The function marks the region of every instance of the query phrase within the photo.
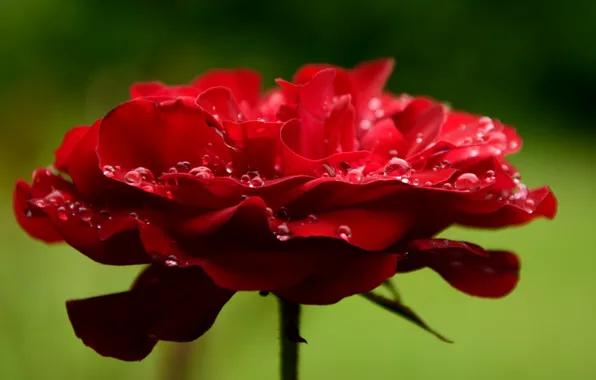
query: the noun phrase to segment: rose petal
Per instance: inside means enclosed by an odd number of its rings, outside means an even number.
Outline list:
[[[55,158],[54,165],[56,169],[61,171],[68,172],[68,168],[71,155],[75,147],[81,140],[85,134],[92,128],[89,126],[80,126],[72,129],[66,133],[62,142],[59,148],[54,152]]]
[[[241,68],[232,70],[212,70],[205,73],[192,82],[192,86],[201,92],[205,91],[212,87],[224,87],[228,88],[239,103],[246,102],[253,108],[256,104],[259,97],[261,85],[261,78],[258,72],[248,69]]]
[[[200,94],[196,100],[196,104],[212,115],[217,120],[228,120],[237,122],[242,120],[242,116],[236,100],[233,95],[230,89],[223,87],[211,87]]]
[[[369,291],[375,288],[388,278],[392,277],[395,273],[395,267],[397,260],[397,255],[393,254],[369,253],[364,253],[345,255],[343,259],[339,259],[335,266],[325,271],[320,271],[313,274],[300,283],[288,288],[276,291],[278,296],[303,304],[327,305],[335,303],[348,296]]]
[[[469,243],[453,241],[442,239],[416,240],[410,243],[408,254],[400,259],[397,264],[397,272],[408,272],[427,267],[431,268],[444,278],[448,283],[457,289],[470,295],[489,298],[500,298],[510,293],[516,286],[519,276],[519,260],[514,254],[504,251],[485,251],[481,247]]]
[[[181,98],[171,101],[156,103],[148,99],[139,98],[122,104],[110,112],[103,120],[100,127],[97,151],[100,166],[122,166],[122,171],[114,173],[113,178],[126,183],[125,172],[140,167],[148,169],[156,177],[181,161],[188,161],[193,166],[201,166],[204,155],[217,156],[224,163],[230,160],[229,152],[218,132],[206,124],[202,110],[187,98]]]
[[[141,360],[147,356],[159,340],[186,342],[194,340],[204,334],[213,324],[220,310],[234,293],[218,287],[197,267],[182,269],[167,268],[162,266],[151,266],[143,272],[130,291],[80,300],[68,301],[66,305],[69,317],[76,335],[87,345],[102,355],[129,361]]]
[[[31,186],[23,180],[17,181],[13,195],[13,209],[15,217],[18,223],[31,237],[50,243],[59,242],[63,240],[61,236],[46,215],[35,215],[29,206],[29,202],[31,199]]]

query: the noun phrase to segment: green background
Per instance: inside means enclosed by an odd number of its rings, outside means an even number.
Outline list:
[[[378,0],[360,2],[308,0],[270,3],[178,0],[169,2],[86,0],[9,0],[0,2],[0,224],[0,241],[4,242],[0,264],[0,379],[167,379],[166,363],[181,368],[180,345],[162,344],[142,363],[126,363],[98,356],[74,337],[66,316],[64,300],[127,289],[139,268],[104,268],[65,246],[47,246],[30,239],[16,226],[11,209],[12,186],[17,177],[28,178],[34,168],[48,164],[64,133],[73,126],[89,123],[128,97],[127,86],[134,81],[157,79],[170,83],[185,83],[207,68],[248,66],[263,72],[266,85],[272,86],[274,77],[289,78],[295,69],[305,62],[330,62],[349,67],[362,60],[380,57],[396,57],[399,63],[388,85],[391,91],[431,95],[463,109],[495,117],[516,126],[526,142],[522,153],[512,158],[530,186],[551,185],[560,202],[559,216],[552,222],[541,220],[523,228],[494,231],[449,230],[444,236],[469,240],[490,248],[506,248],[519,252],[524,264],[518,290],[503,300],[480,300],[458,293],[429,270],[397,277],[406,301],[437,329],[457,342],[448,346],[405,321],[355,296],[332,306],[305,308],[302,333],[310,343],[302,347],[302,379],[596,379],[596,310],[593,248],[596,242],[594,189],[594,113],[596,77],[596,2],[584,0],[560,2],[505,1],[439,0],[413,2]],[[190,346],[192,379],[277,379],[277,320],[275,300],[242,293],[224,308],[213,330]]]

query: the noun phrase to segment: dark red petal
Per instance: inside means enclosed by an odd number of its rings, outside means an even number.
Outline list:
[[[314,215],[312,217],[288,222],[293,237],[325,237],[344,240],[350,244],[368,251],[380,251],[390,246],[407,233],[416,220],[416,209],[412,207],[393,207],[381,203],[380,205],[370,204],[366,207],[353,207],[346,209],[342,209]]]
[[[354,107],[351,103],[351,98],[348,94],[339,98],[335,106],[332,110],[324,125],[325,127],[326,144],[327,148],[326,155],[331,155],[340,152],[350,152],[355,150],[356,141],[355,130],[355,122],[356,116]]]
[[[54,152],[55,158],[54,166],[57,170],[68,172],[69,161],[71,154],[76,146],[80,141],[83,137],[91,128],[90,126],[80,126],[72,129],[66,133],[62,142],[59,148]]]
[[[408,254],[400,259],[397,264],[397,272],[408,272],[428,267],[440,274],[449,284],[461,291],[474,296],[490,298],[498,298],[506,296],[514,289],[518,282],[520,265],[518,258],[512,253],[504,251],[487,251],[474,244],[443,239],[414,240],[409,246]]]
[[[38,170],[35,174],[29,197],[29,206],[32,212],[33,220],[44,220],[43,224],[38,223],[31,226],[25,220],[23,225],[24,229],[48,227],[48,222],[64,241],[90,258],[100,263],[112,265],[127,265],[148,263],[149,259],[139,238],[138,225],[142,221],[130,215],[131,210],[111,210],[107,213],[100,208],[91,206],[83,200],[70,183],[46,170]],[[49,236],[53,239],[57,239],[53,232]],[[16,186],[23,188],[26,184]]]
[[[296,285],[275,292],[278,296],[303,304],[312,304],[323,305],[335,303],[348,296],[369,291],[375,288],[388,278],[392,277],[395,273],[395,266],[397,262],[397,254],[370,253],[363,252],[355,254],[346,254],[343,258],[339,258],[335,266],[324,271],[315,273]]]
[[[190,98],[179,98],[175,100],[156,103],[148,99],[139,98],[119,105],[104,118],[100,127],[97,151],[100,166],[121,166],[122,170],[114,173],[113,179],[125,182],[126,171],[142,167],[150,170],[156,177],[181,161],[188,161],[193,166],[201,166],[204,155],[217,156],[224,164],[230,161],[229,151],[218,132],[206,124],[203,112]]]
[[[80,300],[68,301],[66,305],[69,317],[76,335],[87,345],[102,355],[129,361],[141,360],[147,356],[159,340],[186,342],[199,338],[212,326],[220,310],[231,297],[233,292],[217,287],[199,267],[180,269],[153,265],[145,270],[130,291]]]
[[[258,72],[248,69],[237,69],[233,70],[213,70],[205,73],[192,82],[192,86],[201,92],[213,87],[226,87],[231,91],[235,99],[240,103],[244,101],[248,103],[251,107],[255,106],[259,98],[261,85],[261,78]]]
[[[217,120],[242,121],[242,116],[236,100],[230,89],[223,87],[211,87],[200,94],[196,100],[197,105],[210,114]]]
[[[467,226],[487,228],[500,228],[512,226],[522,225],[530,222],[537,218],[544,217],[548,219],[553,219],[556,215],[558,206],[556,197],[552,192],[549,187],[542,187],[530,191],[525,197],[513,201],[505,200],[501,200],[496,196],[493,198],[471,203],[471,205],[477,205],[479,210],[482,205],[485,210],[489,209],[493,212],[480,214],[465,212],[467,213],[460,212],[456,217],[456,223]]]
[[[53,225],[50,219],[44,214],[34,214],[30,207],[29,202],[31,199],[31,186],[23,180],[17,181],[13,195],[13,209],[15,217],[18,223],[31,237],[50,243],[59,242],[63,240],[61,236]]]

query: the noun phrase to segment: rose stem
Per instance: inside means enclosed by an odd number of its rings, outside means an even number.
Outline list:
[[[279,297],[280,309],[280,323],[281,359],[281,380],[298,380],[298,342],[288,333],[289,329],[297,329],[299,324],[300,310],[300,305],[296,303],[284,300]]]

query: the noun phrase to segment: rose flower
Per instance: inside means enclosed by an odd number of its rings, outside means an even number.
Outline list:
[[[522,183],[518,172],[504,157],[521,149],[521,140],[513,128],[494,119],[458,111],[432,99],[386,93],[382,89],[393,67],[393,60],[369,61],[349,70],[327,65],[302,66],[291,82],[278,80],[279,87],[262,94],[259,74],[246,69],[210,71],[187,86],[169,86],[159,83],[135,84],[131,89],[132,99],[116,107],[92,125],[71,129],[56,152],[54,165],[34,171],[32,183],[18,180],[14,194],[14,211],[19,224],[31,236],[49,243],[64,241],[94,261],[109,265],[148,264],[129,291],[67,302],[67,310],[76,335],[100,354],[126,360],[143,360],[158,341],[191,341],[209,330],[221,309],[237,291],[264,291],[298,304],[331,304],[349,296],[369,292],[399,273],[430,267],[456,289],[478,297],[503,297],[516,287],[520,262],[512,252],[484,249],[474,244],[433,238],[451,225],[493,228],[521,225],[539,217],[554,218],[557,200],[547,187],[530,190]],[[400,312],[420,324],[424,324],[404,307]]]

